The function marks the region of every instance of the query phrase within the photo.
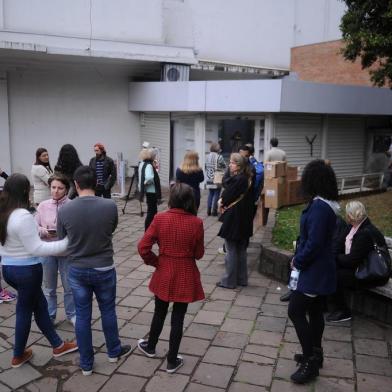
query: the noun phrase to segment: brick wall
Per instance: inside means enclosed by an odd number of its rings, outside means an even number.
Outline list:
[[[343,42],[339,40],[322,43],[295,47],[291,49],[291,71],[296,72],[300,80],[324,83],[328,83],[350,85],[372,86],[368,70],[362,70],[358,60],[354,63],[345,60],[339,52],[343,46]]]

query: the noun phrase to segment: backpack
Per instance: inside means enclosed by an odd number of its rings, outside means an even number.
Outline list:
[[[258,162],[253,156],[251,159],[250,157],[250,162],[253,166],[255,170],[256,176],[255,174],[254,185],[254,197],[255,201],[258,199],[262,190],[264,181],[264,166],[262,162]]]

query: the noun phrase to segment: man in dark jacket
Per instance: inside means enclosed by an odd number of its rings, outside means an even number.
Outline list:
[[[97,183],[95,191],[95,195],[100,197],[102,196],[105,198],[111,198],[111,189],[116,182],[117,176],[116,167],[112,158],[108,157],[106,154],[106,150],[103,144],[97,142],[94,146],[94,152],[97,155],[90,160],[89,167],[93,169],[96,173]]]

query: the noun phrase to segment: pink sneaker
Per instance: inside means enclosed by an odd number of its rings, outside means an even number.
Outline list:
[[[5,289],[2,289],[0,292],[0,301],[4,302],[8,302],[12,301],[16,299],[16,295],[12,293]]]

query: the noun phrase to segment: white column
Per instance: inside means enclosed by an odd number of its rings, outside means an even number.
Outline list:
[[[6,173],[10,174],[12,170],[11,163],[11,155],[10,134],[8,100],[7,73],[3,72],[0,72],[0,140],[1,138],[0,147],[0,166]]]
[[[329,119],[327,115],[324,115],[322,121],[322,131],[321,150],[321,158],[324,159],[328,159],[327,152],[328,154],[328,135],[329,123]]]
[[[0,29],[3,29],[5,24],[4,21],[4,1],[2,0],[0,0]]]
[[[260,158],[259,154],[260,152],[260,119],[256,119],[255,121],[254,134],[254,147],[255,153],[254,155],[257,160],[261,159]]]
[[[270,140],[275,134],[275,118],[274,114],[270,113],[272,114],[268,114],[265,116],[264,137],[264,157],[266,152],[270,149]]]
[[[194,124],[195,138],[195,150],[198,152],[199,156],[199,162],[200,166],[204,171],[205,161],[205,144],[206,122],[206,117],[204,113],[201,113],[196,115]]]

